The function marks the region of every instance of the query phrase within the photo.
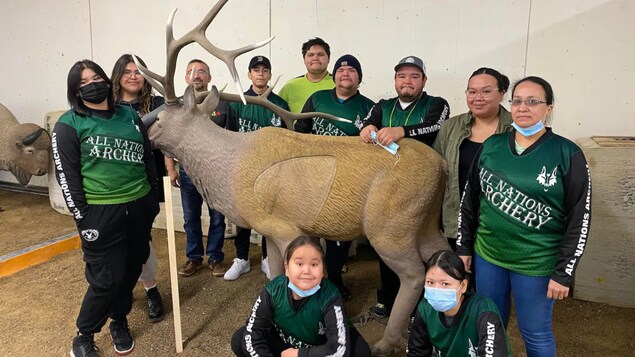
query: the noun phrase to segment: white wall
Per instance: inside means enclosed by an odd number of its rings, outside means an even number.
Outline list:
[[[274,76],[283,75],[277,89],[287,80],[305,72],[300,51],[301,43],[314,36],[320,36],[330,43],[333,60],[345,53],[352,53],[360,58],[365,76],[361,91],[374,100],[394,95],[392,68],[399,59],[411,53],[422,57],[427,64],[429,75],[427,90],[433,95],[443,96],[450,102],[452,115],[467,111],[463,91],[471,71],[481,66],[497,68],[514,80],[527,75],[541,75],[553,85],[556,95],[555,131],[573,139],[597,135],[635,135],[635,126],[629,111],[635,92],[635,46],[631,43],[635,29],[635,2],[624,0],[505,1],[361,0],[230,0],[207,31],[212,42],[223,48],[234,48],[275,36],[271,45],[252,52],[267,55],[272,59]],[[173,0],[156,1],[144,0],[66,0],[51,2],[24,0],[20,2],[4,1],[0,4],[0,77],[4,85],[0,86],[0,100],[23,122],[34,122],[42,125],[45,112],[67,108],[65,96],[67,71],[76,60],[90,57],[110,73],[115,60],[123,53],[131,51],[141,56],[151,68],[163,74],[165,63],[165,21],[172,8],[179,7],[174,23],[175,35],[180,36],[198,23],[215,1],[192,0],[186,3]],[[194,44],[182,50],[176,75],[176,93],[184,91],[184,69],[189,58],[198,57],[211,63],[214,83],[222,85],[231,81],[225,66]],[[237,62],[244,88],[248,86],[246,65],[252,54],[244,54]],[[9,173],[0,171],[0,181],[16,182]],[[30,184],[46,185],[46,179],[34,178]],[[226,91],[237,92],[232,85]]]

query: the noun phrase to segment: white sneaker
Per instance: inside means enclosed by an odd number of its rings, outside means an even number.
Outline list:
[[[238,258],[235,258],[231,267],[228,269],[224,275],[224,280],[235,280],[242,275],[250,271],[250,266],[249,261]]]
[[[268,257],[261,261],[261,269],[265,274],[268,280],[271,280],[271,278],[268,261]]]

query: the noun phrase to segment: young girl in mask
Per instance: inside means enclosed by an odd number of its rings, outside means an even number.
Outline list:
[[[98,356],[93,335],[99,332],[110,317],[111,321],[109,328],[116,354],[122,355],[130,353],[134,348],[134,342],[128,326],[127,317],[132,307],[132,291],[141,273],[142,265],[148,258],[150,234],[152,223],[159,210],[157,195],[157,178],[150,143],[144,126],[133,109],[113,104],[112,84],[100,66],[89,60],[75,62],[70,70],[67,81],[67,96],[71,109],[60,117],[53,130],[52,145],[56,178],[62,188],[68,208],[73,215],[79,232],[88,288],[83,299],[77,320],[78,335],[73,339],[71,356]]]
[[[412,324],[407,350],[407,357],[440,356],[506,356],[511,356],[507,336],[496,306],[489,298],[468,292],[468,277],[463,262],[457,254],[451,251],[438,251],[427,261],[426,269],[424,297],[416,308],[414,320]]]
[[[514,85],[510,102],[514,131],[495,135],[486,140],[473,162],[461,203],[457,244],[457,251],[468,268],[473,258],[476,277],[476,292],[492,299],[498,307],[503,321],[507,323],[510,307],[510,298],[513,293],[516,317],[528,357],[548,357],[557,355],[552,326],[554,301],[563,299],[568,296],[575,272],[585,248],[591,220],[591,185],[587,162],[580,148],[569,140],[556,134],[548,126],[554,104],[554,95],[551,85],[542,78],[530,76],[520,80]]]
[[[302,236],[289,243],[285,253],[285,273],[267,283],[254,304],[245,326],[236,331],[231,341],[232,349],[237,356],[278,356],[285,357],[308,356],[322,357],[329,355],[362,357],[371,355],[369,346],[353,326],[348,323],[342,298],[336,286],[324,277],[324,253],[318,239]]]

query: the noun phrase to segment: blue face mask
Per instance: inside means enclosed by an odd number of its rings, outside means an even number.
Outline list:
[[[540,121],[533,125],[527,128],[523,128],[518,126],[516,123],[512,123],[512,126],[522,135],[526,137],[532,136],[533,135],[541,131],[544,127],[544,122],[545,121],[541,120]]]
[[[294,285],[291,281],[292,280],[289,280],[288,287],[289,288],[299,296],[302,298],[308,297],[316,293],[320,288],[320,284],[316,285],[316,286],[309,290],[303,290]]]
[[[460,285],[457,290],[449,289],[437,288],[429,287],[425,287],[425,291],[424,296],[430,305],[437,311],[441,312],[445,312],[452,309],[458,304],[457,295],[456,293],[461,289]]]

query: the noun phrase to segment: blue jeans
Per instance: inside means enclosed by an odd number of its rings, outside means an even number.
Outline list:
[[[552,326],[554,300],[546,298],[550,276],[543,276],[537,277],[520,274],[493,264],[481,258],[478,254],[474,253],[474,264],[476,276],[476,290],[478,294],[486,296],[492,299],[499,309],[502,319],[506,325],[509,318],[511,292],[513,294],[518,325],[525,344],[526,352],[528,357],[545,357],[556,356],[556,349]]]
[[[181,190],[181,197],[184,219],[184,228],[187,236],[186,255],[190,261],[202,262],[204,253],[202,234],[202,228],[201,219],[203,199],[187,174],[182,167],[179,170]],[[226,226],[223,214],[213,209],[208,206],[210,221],[206,251],[209,261],[217,261],[222,262],[224,258],[223,247],[225,230]]]

